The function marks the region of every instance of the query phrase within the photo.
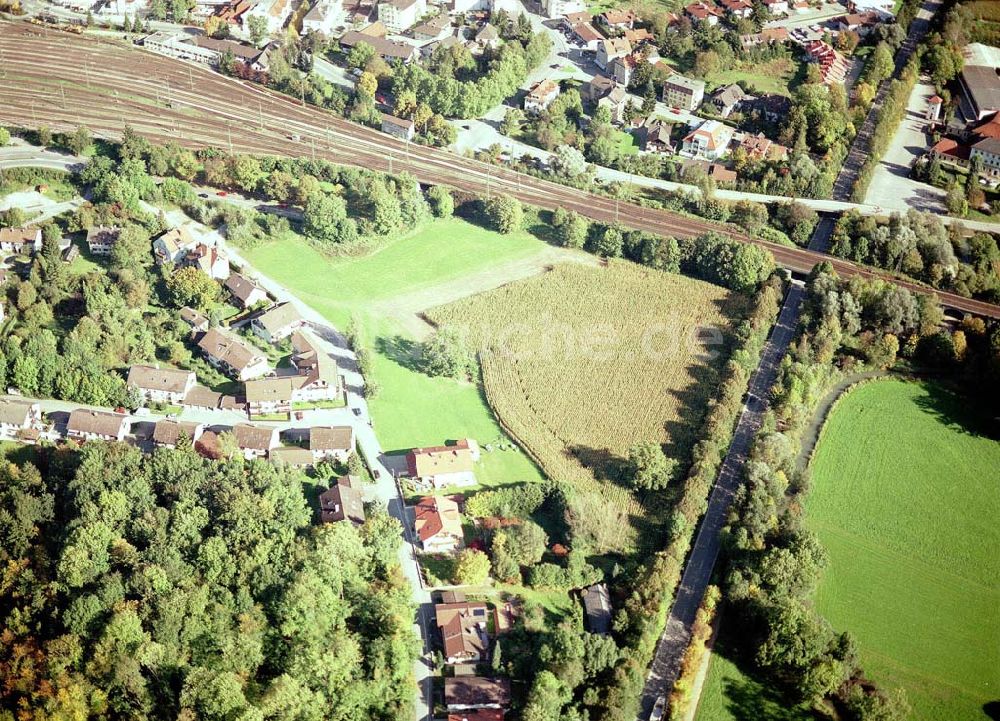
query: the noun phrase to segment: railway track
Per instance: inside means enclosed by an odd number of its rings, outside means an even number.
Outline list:
[[[118,138],[126,123],[153,142],[173,141],[190,148],[212,146],[239,152],[315,158],[387,172],[406,172],[425,184],[442,184],[480,196],[506,192],[529,204],[548,209],[567,208],[598,222],[613,223],[666,236],[691,237],[711,231],[768,248],[780,265],[796,273],[808,273],[817,262],[828,261],[841,276],[881,277],[916,292],[929,293],[927,287],[818,252],[778,245],[750,237],[731,227],[585,192],[437,149],[405,142],[253,84],[228,78],[196,65],[145,52],[125,43],[43,29],[23,22],[1,22],[0,27],[0,123],[36,127],[43,124],[57,131],[72,130],[82,123],[98,136]],[[1000,319],[1000,306],[939,291],[940,303],[956,310]]]

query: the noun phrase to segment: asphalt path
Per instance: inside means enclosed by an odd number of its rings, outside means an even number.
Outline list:
[[[647,719],[658,696],[667,695],[677,678],[681,659],[690,641],[692,624],[711,578],[721,545],[720,534],[734,495],[742,481],[743,466],[767,408],[766,398],[775,381],[779,365],[795,333],[803,291],[801,285],[793,284],[789,289],[778,319],[762,352],[761,360],[749,384],[749,390],[729,449],[720,469],[680,582],[664,633],[658,645],[641,698],[641,719]]]

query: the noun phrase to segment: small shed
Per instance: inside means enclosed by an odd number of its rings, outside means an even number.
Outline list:
[[[608,635],[611,624],[611,604],[607,586],[603,583],[598,583],[584,589],[582,595],[586,616],[586,626],[591,633],[603,635]]]

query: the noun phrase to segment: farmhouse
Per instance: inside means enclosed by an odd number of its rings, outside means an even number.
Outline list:
[[[42,232],[40,228],[28,226],[12,228],[0,228],[0,252],[31,255],[41,250],[42,242]]]
[[[8,398],[0,399],[0,434],[6,438],[17,437],[29,430],[38,428],[41,423],[40,403],[31,402]]]
[[[354,476],[340,476],[334,485],[319,495],[320,511],[320,520],[325,523],[330,522],[349,521],[357,525],[364,523],[365,517],[360,479]]]
[[[197,344],[199,348],[211,364],[234,376],[239,380],[246,381],[267,374],[271,370],[267,363],[266,358],[256,351],[250,349],[247,345],[215,328],[211,328],[202,335]]]
[[[186,422],[169,419],[159,420],[155,425],[152,440],[155,445],[172,449],[176,447],[182,435],[186,436],[192,444],[196,444],[204,432],[204,424],[191,422]]]
[[[270,343],[276,343],[287,338],[295,331],[303,327],[308,323],[301,316],[293,304],[286,302],[272,307],[262,314],[254,318],[251,322],[251,328],[258,337]]]
[[[508,707],[511,699],[510,690],[510,680],[503,678],[491,678],[471,676],[444,678],[444,700],[449,711],[457,711],[479,709],[503,709]]]
[[[470,439],[464,439],[452,445],[413,449],[406,455],[408,475],[422,485],[437,488],[473,485],[477,482],[474,473],[474,464],[479,458],[480,454],[478,444]]]
[[[279,443],[279,433],[277,427],[257,426],[246,424],[239,424],[233,427],[233,432],[237,445],[247,460],[266,457],[270,451],[278,447]]]
[[[132,365],[129,370],[126,385],[137,389],[145,400],[154,402],[181,403],[189,391],[195,386],[196,380],[194,372],[167,368],[160,368],[144,365]]]
[[[231,273],[225,281],[224,286],[229,291],[233,298],[240,307],[245,308],[253,306],[262,301],[267,301],[267,295],[265,291],[253,281],[238,273]]]
[[[109,255],[115,242],[117,241],[121,228],[116,227],[96,226],[88,229],[86,240],[90,253],[94,255]]]
[[[69,438],[86,441],[94,440],[123,441],[129,429],[129,420],[127,416],[79,408],[71,411],[67,426],[67,434]]]
[[[490,639],[487,630],[488,609],[484,603],[459,602],[455,603],[443,603],[435,605],[436,624],[441,635],[445,661],[450,664],[474,663],[484,659],[488,656]]]
[[[463,545],[464,534],[457,502],[445,496],[423,497],[414,507],[414,529],[424,551],[442,553],[455,551]]]

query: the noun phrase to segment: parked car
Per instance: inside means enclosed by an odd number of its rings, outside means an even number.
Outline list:
[[[207,198],[209,197],[208,193],[199,193],[198,196],[200,198]]]
[[[664,696],[659,696],[656,700],[648,721],[661,721],[664,715],[666,700]]]

